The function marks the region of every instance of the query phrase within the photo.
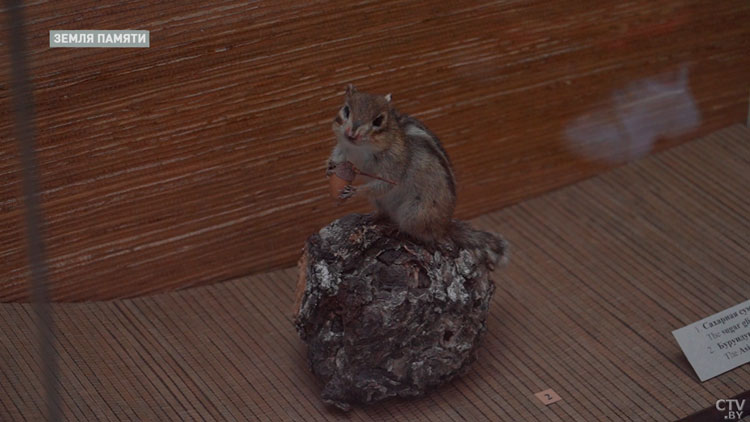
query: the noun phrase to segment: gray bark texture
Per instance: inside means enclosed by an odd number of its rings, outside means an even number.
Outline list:
[[[462,373],[474,359],[481,335],[485,331],[489,304],[495,287],[489,274],[496,265],[506,263],[507,245],[500,236],[472,229],[466,223],[455,221],[452,238],[437,245],[427,246],[408,239],[387,223],[377,222],[372,215],[351,214],[333,222],[308,239],[300,264],[295,323],[298,333],[308,347],[308,362],[312,371],[323,383],[322,400],[347,411],[352,403],[369,403],[393,396],[407,397],[420,395]]]

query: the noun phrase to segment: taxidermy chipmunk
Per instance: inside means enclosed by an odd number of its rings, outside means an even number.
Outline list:
[[[350,185],[341,190],[339,199],[347,199],[356,193],[369,198],[376,208],[378,217],[386,217],[398,227],[399,231],[427,244],[442,240],[447,236],[466,247],[490,248],[500,253],[506,245],[494,245],[493,237],[468,233],[480,233],[463,229],[466,224],[452,220],[456,202],[456,185],[450,160],[437,136],[416,119],[400,113],[393,107],[390,94],[383,96],[373,95],[358,91],[354,86],[348,85],[344,105],[340,108],[332,126],[337,142],[328,161],[327,176],[333,174],[337,166],[347,162],[352,163],[367,182],[356,188]]]

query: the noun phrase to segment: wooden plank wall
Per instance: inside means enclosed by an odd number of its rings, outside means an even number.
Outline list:
[[[305,237],[339,215],[369,208],[362,199],[337,208],[328,197],[323,165],[333,141],[329,126],[347,82],[376,93],[392,92],[399,110],[418,116],[441,137],[453,161],[460,184],[458,217],[468,218],[585,178],[619,163],[743,120],[747,114],[750,61],[750,3],[744,0],[589,2],[562,0],[442,2],[410,1],[315,2],[277,1],[176,2],[65,0],[31,2],[25,9],[37,115],[39,160],[53,298],[65,301],[126,297],[215,282],[294,263]],[[13,135],[5,26],[0,49],[0,301],[26,300],[28,288],[18,153]],[[49,29],[127,29],[151,30],[150,49],[49,49]]]

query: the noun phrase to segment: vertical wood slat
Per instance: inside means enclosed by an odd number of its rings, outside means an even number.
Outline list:
[[[340,214],[369,207],[360,199],[337,209],[329,199],[322,167],[333,141],[329,123],[341,100],[342,87],[350,81],[375,92],[392,92],[399,109],[419,117],[442,138],[459,178],[458,217],[470,218],[597,174],[610,166],[579,153],[603,141],[616,121],[614,103],[636,97],[639,104],[659,95],[638,89],[675,86],[675,78],[686,71],[683,104],[662,103],[639,128],[647,133],[610,146],[615,151],[638,144],[628,157],[647,152],[650,140],[658,150],[746,119],[747,82],[750,5],[746,0],[635,1],[619,5],[582,3],[572,0],[553,2],[480,1],[468,4],[400,0],[348,2],[232,1],[222,3],[72,0],[27,2],[26,11],[39,132],[39,155],[53,297],[60,302],[131,297],[215,282],[293,264],[305,236]],[[0,301],[25,301],[28,289],[20,195],[20,168],[13,142],[0,142]],[[49,49],[49,29],[120,29],[124,27],[151,30],[150,49]],[[0,76],[0,140],[11,139],[9,88]],[[674,128],[689,117],[689,104],[697,107],[697,121],[679,135],[654,129],[667,120]],[[566,133],[580,119],[591,136],[578,146]],[[0,43],[0,68],[8,68],[7,46]]]
[[[670,331],[744,300],[750,287],[750,223],[750,205],[744,193],[750,184],[750,129],[735,126],[580,183],[475,219],[475,226],[504,233],[513,248],[510,265],[496,272],[497,288],[479,358],[466,375],[416,400],[391,400],[370,407],[357,407],[347,416],[319,402],[320,387],[307,368],[304,348],[293,329],[290,312],[297,276],[293,268],[255,275],[219,284],[136,299],[52,305],[59,328],[62,403],[66,418],[108,420],[234,420],[463,420],[636,421],[675,420],[713,406],[717,399],[733,397],[750,390],[750,365],[744,365],[701,384],[673,338]],[[0,377],[0,420],[38,420],[43,408],[31,306],[27,304],[0,304]],[[532,394],[552,387],[563,400],[545,407]]]

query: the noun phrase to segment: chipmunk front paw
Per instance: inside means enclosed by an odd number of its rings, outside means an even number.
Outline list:
[[[339,198],[340,199],[344,200],[350,198],[354,195],[356,191],[356,187],[355,187],[351,185],[347,185],[340,191]]]
[[[327,177],[329,177],[335,173],[335,170],[338,164],[334,162],[329,160],[327,163],[326,174]]]

